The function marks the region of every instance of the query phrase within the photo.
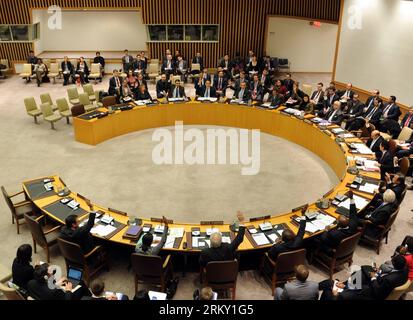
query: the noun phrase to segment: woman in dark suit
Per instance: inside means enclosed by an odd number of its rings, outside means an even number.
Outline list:
[[[136,94],[136,99],[139,100],[152,100],[152,98],[145,85],[143,84],[141,85],[140,85],[139,89]]]
[[[32,249],[31,245],[27,244],[23,244],[18,248],[17,252],[16,257],[13,262],[12,269],[12,273],[13,283],[20,288],[27,290],[27,286],[28,282],[34,278],[34,269],[31,264],[32,258]]]
[[[81,84],[88,83],[89,68],[83,57],[80,57],[80,58],[77,65],[76,72],[77,75],[80,80]]]

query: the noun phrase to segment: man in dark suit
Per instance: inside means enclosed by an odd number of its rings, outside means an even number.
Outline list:
[[[405,128],[405,127],[409,128],[413,128],[413,106],[411,106],[408,113],[407,112],[401,122],[401,129]]]
[[[333,250],[337,248],[343,239],[353,235],[357,232],[358,222],[357,213],[357,209],[353,198],[353,194],[350,190],[349,195],[350,200],[350,214],[348,218],[342,215],[339,216],[338,221],[337,228],[332,229],[323,233],[318,241],[316,240],[315,242],[318,249],[330,255],[332,254]]]
[[[303,265],[297,266],[295,271],[296,279],[292,281],[285,284],[284,289],[280,287],[276,287],[276,292],[274,300],[286,300],[305,301],[318,300],[319,294],[319,287],[318,283],[311,281],[307,280],[309,276],[309,271],[307,267]]]
[[[260,77],[260,80],[263,87],[263,96],[264,96],[268,93],[272,94],[271,93],[274,87],[273,81],[270,75],[269,74],[269,70],[266,68],[264,68],[262,73]]]
[[[261,82],[260,82],[258,74],[255,74],[253,77],[253,81],[250,82],[250,88],[249,88],[251,95],[252,100],[255,101],[262,101],[263,97],[263,88]]]
[[[186,95],[184,87],[181,85],[181,81],[179,80],[177,80],[174,85],[172,85],[170,92],[169,90],[168,98],[186,98]]]
[[[350,125],[348,129],[349,131],[353,131],[361,129],[366,123],[370,123],[377,127],[378,124],[382,115],[382,100],[379,98],[373,100],[373,106],[366,109],[362,116],[355,119]]]
[[[171,88],[171,84],[170,81],[167,80],[167,78],[166,74],[162,74],[161,77],[161,79],[157,81],[156,88],[157,98],[160,99],[168,97],[168,94]]]
[[[243,102],[247,102],[251,99],[251,95],[250,92],[247,87],[247,83],[246,82],[242,82],[240,85],[240,87],[234,94],[234,98]]]
[[[353,86],[351,83],[348,83],[346,87],[346,90],[340,91],[339,94],[341,100],[346,100],[344,101],[352,100],[355,92],[352,90]]]
[[[317,112],[318,116],[321,117],[325,117],[333,108],[333,106],[335,102],[341,100],[336,92],[336,89],[333,87],[331,87],[327,89],[327,95],[325,95],[323,101],[322,100],[323,106],[323,108]]]
[[[100,79],[100,82],[102,82],[102,79],[105,73],[104,71],[105,67],[105,59],[102,57],[100,52],[96,52],[96,55],[94,59],[93,63],[98,64],[100,64],[100,68],[102,76]]]
[[[360,101],[358,93],[354,93],[353,98],[354,99],[349,100],[347,103],[346,109],[343,116],[346,121],[346,129],[348,129],[354,120],[362,115],[365,107],[365,105]]]
[[[169,79],[171,74],[173,74],[175,69],[175,64],[172,58],[172,55],[168,55],[163,63],[161,67],[161,72],[167,75],[168,81]]]
[[[123,81],[122,77],[120,77],[118,69],[113,71],[113,76],[109,81],[109,88],[108,92],[110,96],[111,95],[119,97],[121,93],[121,90]]]
[[[371,108],[374,104],[374,101],[376,98],[380,98],[380,91],[376,89],[376,90],[373,91],[371,96],[367,99],[366,104],[365,104],[367,108]]]
[[[199,64],[200,66],[200,70],[203,70],[204,67],[203,58],[201,55],[201,53],[197,52],[195,57],[193,57],[192,62],[192,64]]]
[[[271,103],[271,107],[273,107],[277,108],[283,104],[285,100],[283,95],[279,94],[277,90],[273,90],[272,93],[272,94],[267,101]]]
[[[134,66],[132,65],[134,60],[132,56],[130,55],[128,50],[125,50],[124,52],[124,56],[122,58],[123,71],[124,73],[128,73],[128,71]]]
[[[221,233],[216,233],[211,235],[210,240],[211,245],[210,248],[204,249],[201,253],[199,261],[201,267],[204,269],[209,262],[220,261],[230,261],[236,259],[237,257],[236,251],[243,240],[245,232],[245,228],[242,224],[244,221],[244,217],[242,213],[238,212],[237,217],[240,224],[238,233],[235,239],[230,244],[226,243],[222,243],[222,237]]]
[[[341,103],[340,101],[336,101],[333,105],[333,109],[328,112],[324,119],[333,124],[340,125],[342,125],[341,124],[343,120],[343,114],[341,110]]]
[[[292,92],[293,91],[294,79],[293,81],[292,76],[289,72],[288,74],[287,72],[286,79],[284,79],[283,83],[286,88],[287,88],[288,92]]]
[[[379,130],[383,132],[389,132],[393,135],[392,136],[396,138],[396,137],[400,132],[401,130],[399,125],[398,122],[401,115],[402,114],[399,107],[396,103],[396,99],[395,95],[390,97],[390,101],[383,109],[383,118],[381,122],[379,124]]]
[[[381,154],[377,159],[381,174],[381,180],[384,180],[385,174],[388,173],[394,173],[394,156],[390,151],[390,145],[388,141],[385,140],[381,142],[380,148]]]
[[[88,220],[86,224],[80,227],[78,223],[76,215],[72,215],[68,216],[65,220],[65,226],[62,227],[61,232],[61,237],[65,240],[78,244],[81,248],[84,254],[91,252],[95,247],[93,238],[90,232],[94,225],[95,221],[96,213],[94,212],[90,212]]]
[[[71,76],[72,76],[74,72],[74,68],[72,64],[69,60],[67,56],[66,57],[65,55],[64,60],[61,64],[62,73],[63,73],[64,82],[64,86],[68,85],[69,80]]]
[[[224,75],[224,73],[222,70],[220,73],[219,71],[218,77],[215,82],[215,86],[216,92],[218,98],[223,97],[225,97],[226,93],[226,90],[228,86],[228,82]]]
[[[307,218],[304,216],[301,219],[299,229],[297,235],[296,235],[289,229],[284,230],[282,236],[282,241],[273,245],[273,247],[269,250],[268,254],[271,260],[275,262],[280,254],[287,252],[293,251],[302,248],[303,239],[305,232]],[[307,208],[302,209],[302,215],[306,215],[305,214]]]
[[[383,197],[383,201],[377,208],[372,211],[367,212],[365,217],[366,223],[366,227],[364,233],[364,235],[374,239],[375,237],[376,239],[382,229],[377,227],[381,225],[385,225],[388,221],[390,217],[395,211],[397,207],[397,201],[394,191],[389,189],[384,192]]]
[[[231,77],[232,73],[232,67],[233,69],[232,63],[228,54],[227,53],[221,61],[219,65],[222,69],[226,75],[227,77]]]
[[[209,80],[207,80],[204,87],[203,87],[201,91],[201,95],[198,97],[207,98],[216,98],[217,94],[216,89],[212,86],[211,85],[211,81]]]
[[[316,110],[320,110],[323,108],[324,98],[323,84],[322,83],[318,83],[317,88],[317,90],[313,92],[310,98],[310,103],[314,105],[315,109]]]
[[[236,80],[235,83],[234,87],[232,89],[235,91],[239,90],[241,86],[242,83],[246,83],[246,86],[248,89],[249,85],[249,81],[245,72],[246,71],[241,71],[239,75],[239,79]]]
[[[381,135],[381,134],[378,130],[374,130],[371,134],[371,138],[367,141],[366,145],[375,153],[377,158],[380,158],[382,154],[381,155],[381,151],[380,147],[384,139]]]

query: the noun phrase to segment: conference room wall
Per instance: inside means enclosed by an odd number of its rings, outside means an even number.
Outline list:
[[[345,0],[343,10],[343,15],[336,70],[335,80],[343,83],[352,82],[355,87],[369,91],[376,88],[380,89],[383,96],[395,95],[402,104],[409,105],[413,104],[413,98],[411,92],[411,76],[413,72],[413,65],[411,61],[413,54],[412,38],[413,30],[413,2],[396,0]],[[362,25],[357,25],[358,21]]]
[[[266,44],[266,53],[273,57],[288,58],[291,63],[291,72],[323,72],[328,73],[332,72],[336,45],[335,39],[336,39],[338,28],[338,24],[322,23],[320,29],[310,25],[310,21],[302,19],[279,17],[268,17],[268,22]]]
[[[62,28],[54,30],[48,27],[48,21],[51,15],[45,10],[33,10],[32,17],[34,23],[41,22],[41,34],[40,39],[35,46],[37,53],[44,51],[93,51],[97,50],[106,51],[122,51],[128,47],[131,51],[146,50],[146,45],[147,37],[146,28],[142,21],[142,15],[140,11],[122,11],[116,10],[110,11],[102,10],[94,11],[62,10]],[[130,33],[129,30],[135,30]]]
[[[36,8],[46,8],[51,5],[57,5],[63,8],[141,8],[144,24],[220,24],[220,43],[149,43],[147,48],[150,56],[154,58],[161,58],[166,48],[180,48],[186,56],[192,56],[197,50],[201,50],[205,58],[205,64],[210,67],[215,66],[218,58],[227,52],[232,54],[239,49],[243,55],[252,47],[258,55],[264,54],[266,15],[274,15],[293,16],[338,22],[340,10],[340,0],[261,0],[257,1],[245,0],[141,0],[27,0],[23,1],[3,0],[0,3],[0,24],[17,23],[22,24],[31,23],[31,9]],[[12,61],[22,61],[26,59],[28,50],[34,46],[30,43],[0,43],[0,56],[7,58]]]

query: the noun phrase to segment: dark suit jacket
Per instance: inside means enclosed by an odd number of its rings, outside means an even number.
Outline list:
[[[144,93],[139,92],[141,91],[136,92],[136,100],[152,100],[152,98],[150,94],[146,89]]]
[[[294,240],[290,242],[283,242],[275,244],[269,251],[268,254],[270,258],[274,261],[276,261],[278,257],[281,253],[297,250],[297,249],[301,248],[303,241],[304,233],[305,235],[306,220],[302,220],[301,222],[300,220],[300,226],[297,234]]]
[[[401,116],[401,112],[399,107],[397,104],[393,104],[388,112],[387,118],[385,119],[389,120],[393,120],[398,121],[400,116]],[[383,108],[383,115],[384,115],[386,108],[390,105],[385,105],[387,106]]]
[[[382,225],[386,224],[390,217],[393,212],[394,214],[395,208],[395,204],[387,204],[385,205],[377,208],[372,212],[370,217],[368,218],[367,219],[376,225]]]
[[[163,65],[162,63],[161,69],[162,73],[165,73],[167,66],[167,61],[164,61]],[[175,68],[175,64],[172,60],[171,63],[171,67],[172,69],[166,71],[170,72],[174,72]]]
[[[239,231],[236,237],[231,244],[226,243],[222,243],[222,245],[218,248],[210,248],[204,249],[201,253],[199,261],[201,267],[205,267],[209,262],[218,261],[230,261],[236,259],[236,251],[239,246],[243,241],[244,236],[245,232],[245,227],[240,226]]]
[[[72,300],[73,296],[72,292],[67,292],[57,288],[53,289],[50,289],[46,281],[38,282],[40,281],[34,280],[29,281],[28,286],[28,292],[34,299],[39,300]]]
[[[228,85],[228,82],[226,78],[224,77],[223,76],[222,83],[222,89],[220,90],[225,91]],[[215,79],[215,89],[218,90],[218,86],[220,78],[219,77]]]
[[[181,99],[182,98],[186,97],[186,96],[185,92],[184,87],[180,86],[179,89]],[[168,94],[169,99],[170,98],[173,98],[174,91],[176,87],[174,84],[171,88],[171,89]]]
[[[84,62],[84,71],[85,75],[88,75],[89,73],[89,68],[86,62]],[[80,68],[80,64],[79,61],[76,68],[76,72],[79,72]]]
[[[396,271],[380,276],[375,280],[373,280],[370,286],[370,297],[375,300],[383,300],[387,298],[394,289],[405,284],[408,279],[408,270],[406,267],[404,270]]]
[[[200,64],[200,68],[202,71],[204,66],[203,61],[203,57],[198,57],[200,58],[194,57],[192,60],[192,62],[193,64],[198,63]]]
[[[215,88],[211,86],[210,89],[209,97],[211,98],[215,98],[217,94]],[[200,98],[201,97],[207,97],[205,96],[206,92],[206,86],[204,86],[201,90]]]
[[[94,243],[93,238],[90,233],[90,230],[93,228],[96,214],[90,212],[88,221],[85,225],[74,230],[65,226],[62,227],[61,232],[61,237],[65,240],[76,243],[81,247],[82,251],[86,254],[90,252],[94,247]]]
[[[163,80],[159,80],[156,85],[157,98],[164,98],[163,94],[162,93],[164,90],[168,95],[168,91],[169,93],[171,87],[171,83],[169,81],[163,82],[161,81]]]
[[[320,97],[318,101],[318,104],[323,104],[324,102],[324,91],[321,91]],[[310,100],[314,100],[318,92],[317,91],[313,92],[313,93],[310,98]]]
[[[101,56],[97,57],[94,58],[94,63],[100,63],[102,67],[105,67],[105,59]]]
[[[74,70],[73,67],[72,63],[69,60],[67,63],[67,66],[70,72],[70,74],[72,74]],[[63,72],[64,72],[66,68],[65,63],[67,62],[63,61],[61,64],[62,73]]]
[[[258,81],[257,90],[257,99],[260,100],[262,99],[263,92],[263,88],[261,83],[259,82]],[[250,82],[250,86],[249,88],[251,96],[252,96],[252,95],[254,91],[255,84],[254,81],[252,81]]]
[[[339,91],[338,93],[340,97],[340,98],[344,97],[344,96],[347,92],[347,90],[342,90],[344,91]],[[352,90],[350,90],[350,94],[349,98],[352,99],[353,99],[354,93],[354,91]]]
[[[111,77],[109,81],[109,89],[108,91],[109,95],[117,95],[118,93],[116,89],[117,86],[116,83],[115,77]],[[117,77],[119,78],[119,82],[121,88],[122,86],[123,81],[122,77]]]
[[[404,117],[401,123],[401,128],[407,127],[411,128],[413,125],[413,116],[409,121],[410,115],[408,112]]]
[[[34,270],[33,266],[28,263],[29,264],[22,264],[15,259],[13,262],[12,269],[12,273],[13,283],[19,287],[27,290],[27,288],[28,282],[34,278]]]
[[[345,114],[347,117],[356,118],[362,115],[364,110],[365,106],[361,101],[357,101],[356,104],[353,100],[348,102],[348,106],[347,110]]]
[[[242,100],[245,102],[248,102],[250,100],[251,96],[251,94],[248,88],[249,87],[245,88],[243,98]],[[234,96],[234,98],[237,99],[239,98],[239,93],[241,92],[241,88],[239,88],[235,91]]]
[[[381,167],[380,167],[383,178],[385,173],[393,173],[394,169],[394,158],[392,154],[388,151],[387,151],[378,158],[378,161],[381,165]]]
[[[383,111],[380,107],[376,109],[371,118],[370,122],[374,124],[375,123],[376,123],[381,120],[380,119],[382,115],[382,111]],[[363,114],[363,118],[366,118],[371,112],[374,108],[375,107],[371,107]]]
[[[340,98],[336,93],[332,99],[331,100],[331,96],[326,96],[326,99],[323,100],[324,108],[331,108],[335,102],[340,100]],[[314,96],[313,95],[312,99],[316,96],[313,94]],[[320,102],[321,104],[321,100],[319,100]]]
[[[278,95],[274,96],[271,96],[269,100],[270,103],[271,101],[271,106],[274,107],[278,107],[284,103],[284,98],[282,96]]]
[[[378,158],[381,156],[381,152],[380,147],[381,144],[384,140],[384,138],[380,136],[373,146],[372,147],[373,139],[369,139],[366,145],[375,153]]]
[[[357,210],[355,204],[350,205],[350,209],[349,224],[347,228],[339,228],[331,230],[322,234],[320,239],[323,245],[333,249],[337,248],[342,240],[356,233],[358,225]]]
[[[333,118],[331,122],[334,124],[340,125],[342,123],[343,119],[343,115],[342,111],[338,110],[337,111]],[[331,116],[332,116],[335,111],[334,109],[331,109],[327,114],[325,117],[325,120],[329,120]]]

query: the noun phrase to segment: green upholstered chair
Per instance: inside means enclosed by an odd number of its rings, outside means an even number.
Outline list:
[[[62,118],[63,117],[54,113],[51,106],[47,103],[43,103],[40,108],[42,112],[44,120],[50,123],[51,125],[51,129],[55,130],[54,123],[60,121]]]
[[[23,70],[21,74],[20,75],[21,78],[26,79],[30,78],[32,75],[32,65],[30,64],[24,64],[23,66]]]
[[[95,95],[97,107],[99,108],[103,107],[103,104],[100,98],[101,91],[102,92],[104,91],[102,90],[97,90],[99,91],[95,91]]]
[[[97,84],[98,80],[102,77],[101,68],[100,64],[98,63],[92,63],[91,66],[91,70],[89,76],[88,75],[89,80],[93,79],[95,80],[95,84]]]
[[[95,91],[94,93],[93,85],[89,84],[85,84],[84,86],[83,84],[83,90],[85,94],[86,92],[89,96],[89,98],[92,102],[96,100]]]
[[[48,75],[49,78],[53,78],[54,83],[56,83],[56,76],[57,78],[60,74],[59,67],[58,63],[51,63]]]
[[[66,118],[67,122],[67,124],[70,124],[70,117],[72,117],[72,114],[67,101],[66,98],[59,98],[61,99],[57,99],[56,102],[58,107],[59,113],[61,116]]]
[[[45,93],[40,95],[41,102],[42,104],[47,103],[51,105],[53,111],[59,110],[58,109],[57,105],[54,104],[51,97],[49,93]]]
[[[79,98],[80,104],[82,104],[87,112],[88,112],[92,111],[96,109],[96,106],[90,101],[89,96],[87,93],[81,93],[80,95],[79,93]]]
[[[76,87],[72,87],[74,88],[68,88],[67,91],[68,96],[69,100],[69,101],[72,105],[76,105],[79,104],[79,94]]]
[[[34,122],[37,124],[38,124],[37,119],[38,116],[42,115],[42,113],[40,109],[39,109],[35,100],[34,97],[30,97],[25,99],[24,98],[24,102],[27,114],[32,117],[34,118]]]

